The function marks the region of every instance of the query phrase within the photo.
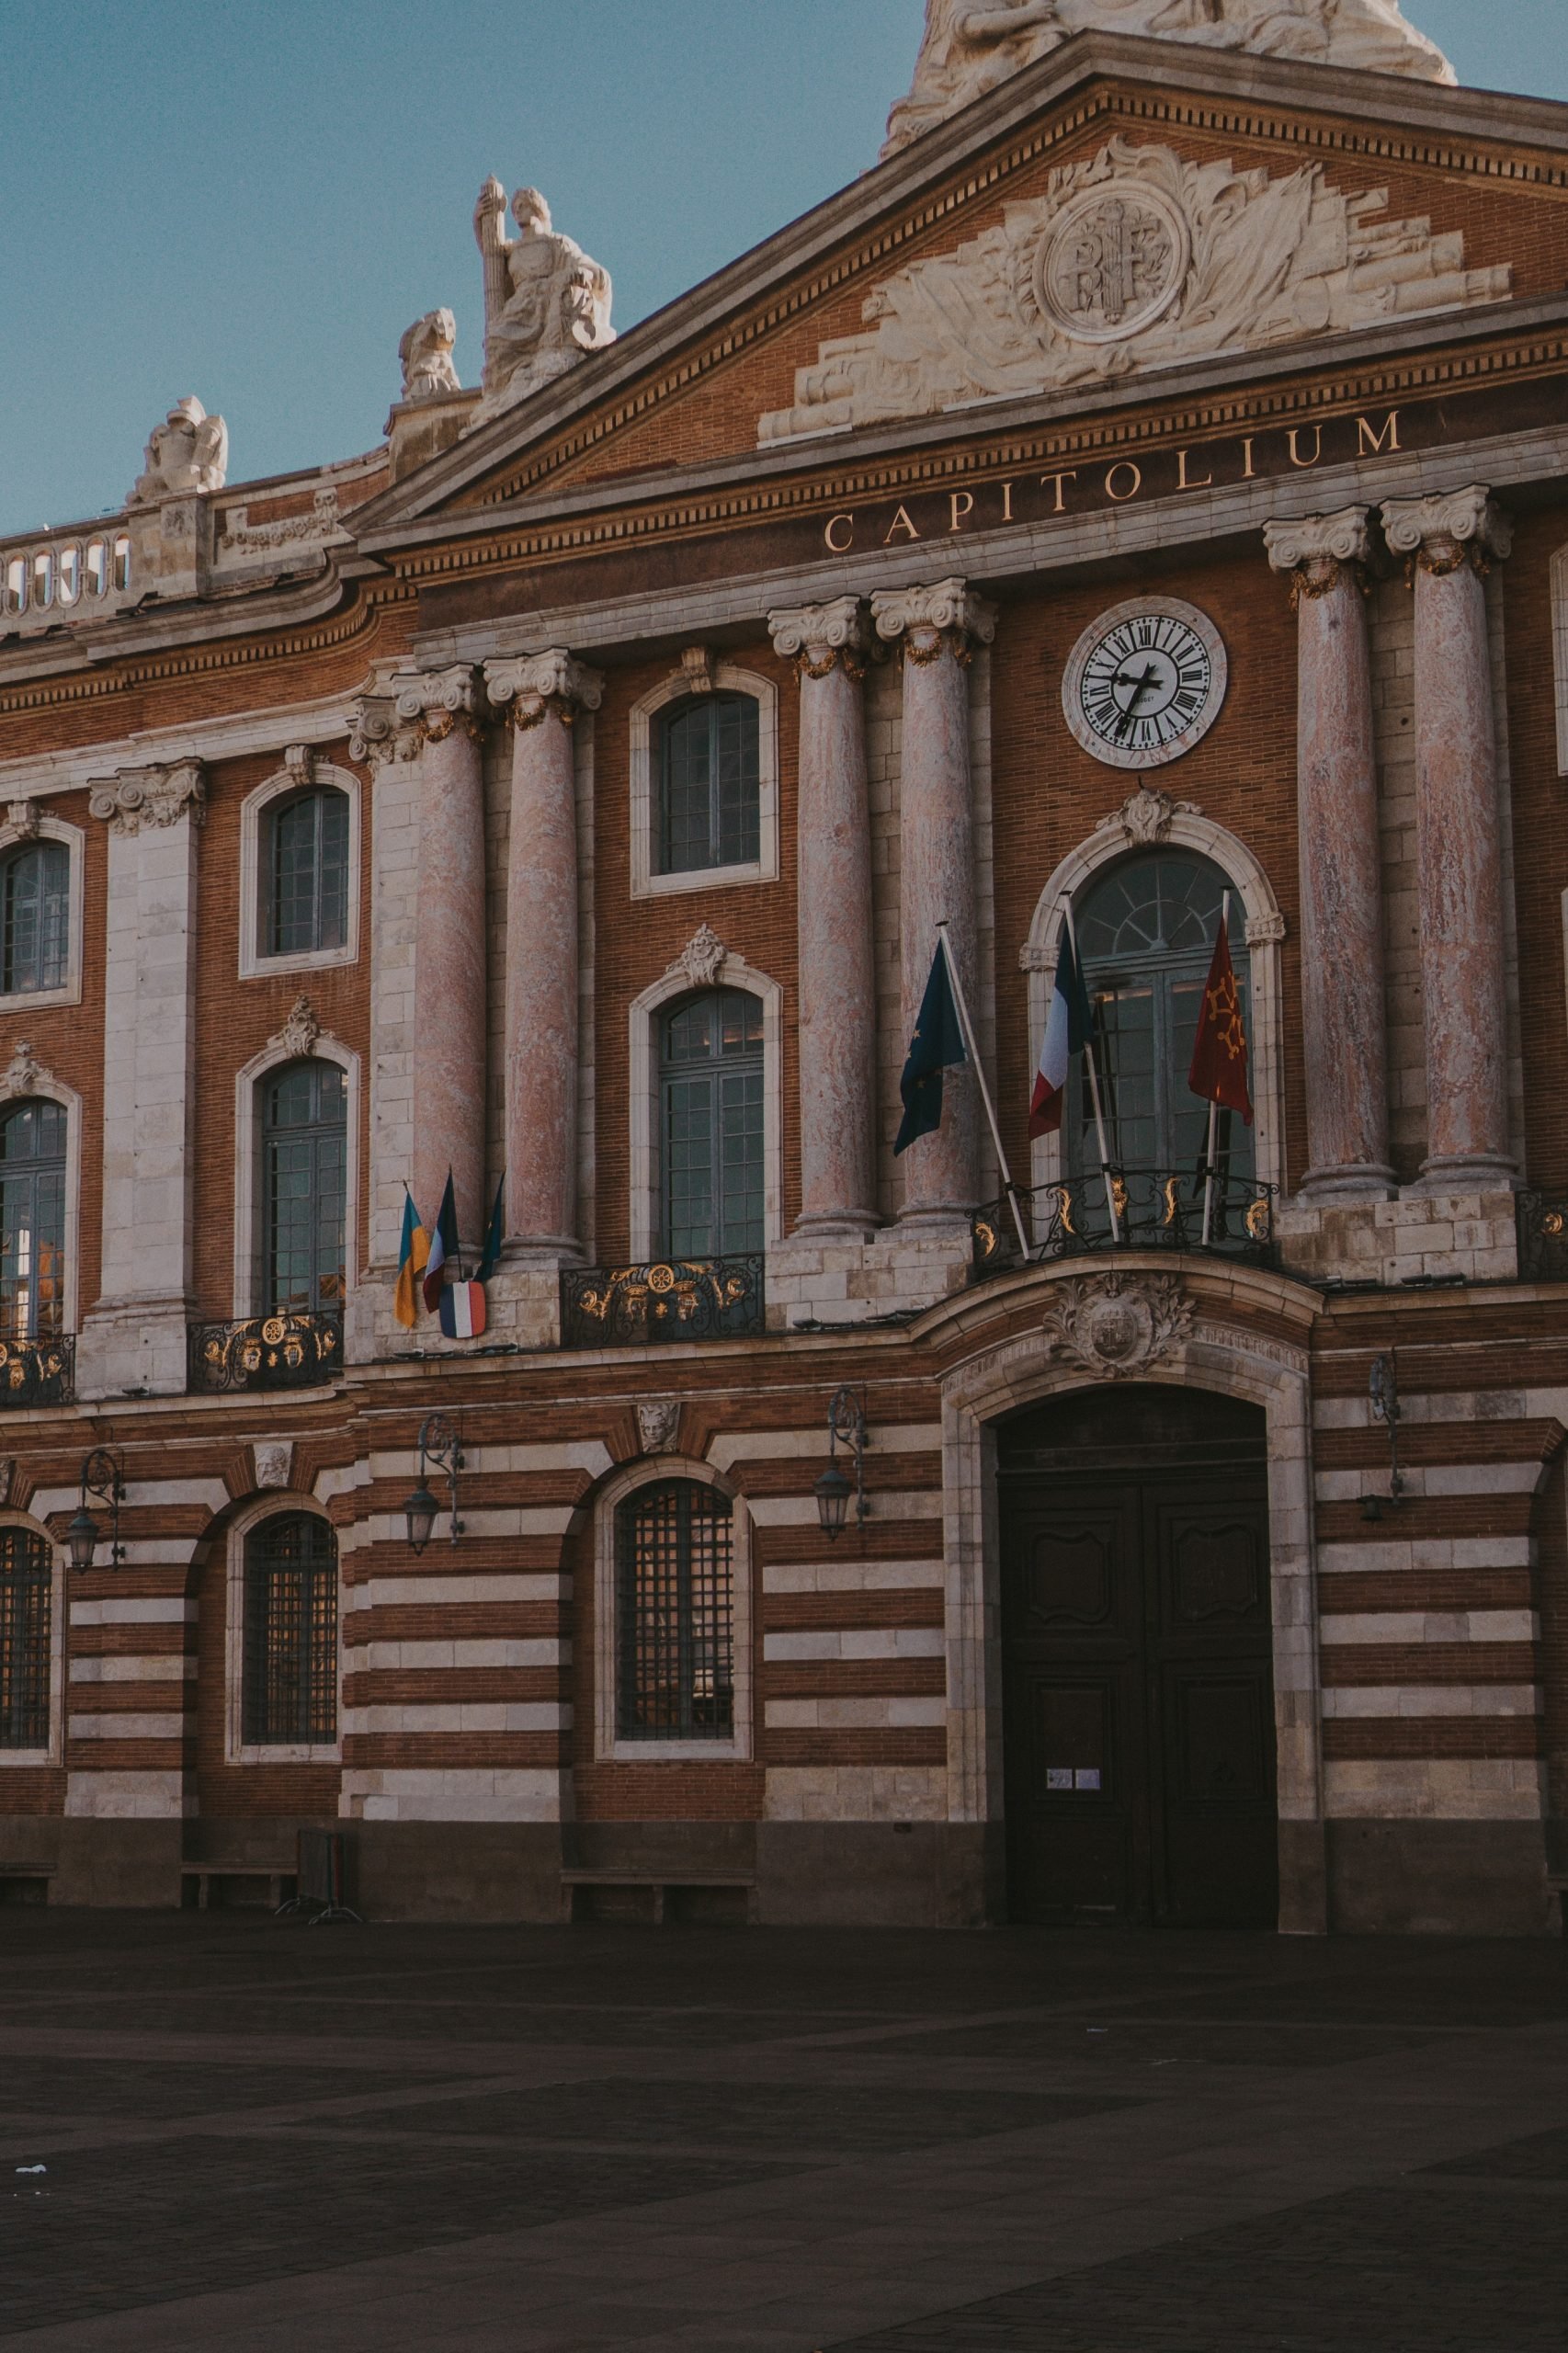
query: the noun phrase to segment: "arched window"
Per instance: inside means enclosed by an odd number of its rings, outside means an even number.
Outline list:
[[[1227,877],[1217,865],[1195,853],[1159,849],[1119,862],[1092,884],[1074,912],[1078,944],[1096,1017],[1098,1062],[1111,1160],[1121,1168],[1185,1174],[1196,1171],[1206,1149],[1209,1105],[1189,1091],[1188,1074]],[[1098,1145],[1081,1062],[1073,1077],[1067,1142],[1071,1174],[1098,1167]],[[1221,1112],[1218,1141],[1221,1165],[1239,1179],[1254,1175],[1253,1133],[1229,1112]],[[1230,932],[1238,991],[1250,1030],[1249,966],[1240,898],[1233,892]]]
[[[51,1663],[52,1563],[49,1545],[35,1531],[11,1527],[0,1529],[0,1749],[40,1750],[49,1746]]]
[[[63,1327],[65,1280],[66,1112],[60,1105],[29,1097],[0,1115],[0,1337],[24,1339],[59,1335]]]
[[[61,988],[67,979],[69,941],[70,854],[62,843],[41,840],[9,853],[0,870],[0,993],[17,994]]]
[[[658,784],[654,845],[654,872],[667,874],[756,863],[760,855],[760,738],[758,704],[751,696],[715,692],[673,703],[661,715],[658,734]]]
[[[260,1154],[261,1258],[260,1312],[315,1313],[340,1307],[344,1297],[347,1146],[347,1102],[344,1072],[335,1063],[313,1059],[288,1063],[261,1078]]]
[[[731,1740],[734,1727],[733,1511],[730,1499],[716,1488],[679,1479],[642,1489],[621,1504],[616,1513],[617,1588],[617,1728],[619,1740],[654,1741]]]
[[[763,1007],[759,999],[742,990],[720,989],[683,1000],[663,1017],[660,1034],[662,1247],[673,1258],[745,1254],[762,1249],[765,1242],[765,1175]]]
[[[262,855],[259,861],[262,898],[258,931],[264,955],[284,956],[341,949],[347,941],[350,813],[347,795],[333,788],[315,788],[271,802],[264,813]]]
[[[261,1521],[245,1538],[243,1675],[243,1740],[246,1746],[331,1745],[337,1737],[338,1577],[335,1541],[328,1523],[311,1513],[274,1515]]]

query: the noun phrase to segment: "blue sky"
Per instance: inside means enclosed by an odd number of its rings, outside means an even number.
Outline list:
[[[175,399],[190,391],[228,418],[236,481],[373,448],[398,385],[397,340],[413,317],[443,303],[458,314],[462,381],[478,380],[481,291],[470,213],[485,176],[542,186],[562,226],[614,273],[617,324],[629,326],[853,178],[875,159],[888,105],[907,86],[920,36],[923,0],[0,0],[0,532],[72,521],[119,504],[138,471],[146,432]],[[1449,51],[1465,81],[1568,100],[1567,0],[1406,0],[1408,15]]]

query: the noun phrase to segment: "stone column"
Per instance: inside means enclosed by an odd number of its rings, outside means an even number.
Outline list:
[[[205,815],[206,779],[199,763],[120,771],[91,787],[90,813],[108,827],[101,1279],[99,1298],[85,1318],[78,1357],[78,1389],[85,1397],[132,1390],[176,1395],[186,1388],[187,1328],[192,1277],[193,1074],[196,1036],[197,834]]]
[[[1381,860],[1369,632],[1365,599],[1369,539],[1366,510],[1354,507],[1334,515],[1267,525],[1264,534],[1272,567],[1290,575],[1299,622],[1298,702],[1298,792],[1302,960],[1301,987],[1310,1164],[1301,1192],[1312,1199],[1391,1196],[1394,1176],[1389,1158],[1387,1047]]]
[[[875,1229],[875,984],[870,846],[863,690],[866,643],[863,607],[849,596],[828,604],[780,611],[768,616],[777,652],[795,662],[801,681],[798,812],[798,888],[801,1211],[795,1231],[823,1236],[861,1236]]]
[[[578,855],[574,727],[579,712],[599,708],[604,680],[560,649],[485,665],[491,699],[510,709],[514,737],[506,916],[506,1088],[507,1256],[559,1260],[578,1256],[576,1188],[579,978]]]
[[[1517,1173],[1509,1150],[1505,955],[1497,750],[1484,583],[1491,558],[1506,558],[1512,526],[1481,485],[1451,494],[1386,503],[1381,512],[1389,546],[1411,559],[1415,598],[1415,685],[1417,782],[1417,842],[1429,1152],[1421,1175],[1426,1190],[1450,1192],[1514,1182]]]
[[[995,611],[954,577],[930,585],[876,593],[871,601],[879,635],[901,646],[903,661],[901,786],[901,943],[904,1041],[911,1038],[931,969],[940,919],[947,918],[949,944],[971,1013],[978,1007],[975,938],[973,802],[970,752],[968,673],[974,642],[990,643],[995,630]],[[902,1221],[946,1224],[969,1214],[978,1192],[978,1095],[968,1067],[947,1073],[942,1128],[917,1142],[903,1163],[906,1175]]]

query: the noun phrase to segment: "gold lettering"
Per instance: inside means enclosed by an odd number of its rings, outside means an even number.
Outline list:
[[[1244,480],[1256,479],[1256,468],[1254,462],[1255,438],[1250,437],[1244,440]]]
[[[1321,460],[1323,428],[1321,424],[1312,428],[1314,435],[1314,446],[1312,456],[1304,458],[1300,454],[1301,428],[1290,428],[1288,436],[1290,461],[1295,466],[1304,470],[1312,467]]]
[[[1178,490],[1185,491],[1212,486],[1213,478],[1211,473],[1197,483],[1189,479],[1187,472],[1187,461],[1190,452],[1185,449],[1178,452]]]
[[[951,521],[949,527],[950,532],[956,532],[961,529],[963,522],[973,510],[975,503],[972,494],[966,492],[950,493]]]
[[[906,507],[901,505],[884,540],[884,545],[890,544],[895,535],[902,529],[911,540],[918,540],[921,536],[909,516]]]
[[[855,518],[853,514],[840,514],[832,517],[825,528],[824,538],[827,548],[833,552],[846,552],[852,548],[854,540]],[[842,525],[846,530],[847,536],[842,539],[835,536]]]
[[[1042,485],[1053,485],[1055,494],[1054,513],[1061,514],[1065,511],[1064,485],[1077,480],[1077,469],[1065,472],[1044,475],[1040,478]]]
[[[1381,434],[1374,434],[1369,421],[1364,415],[1357,418],[1358,440],[1358,457],[1400,451],[1399,424],[1401,412],[1396,408],[1389,413]]]
[[[1004,496],[1004,511],[1002,519],[1006,522],[1011,522],[1014,518],[1012,498],[1014,484],[1012,481],[1007,481],[1001,485]]]
[[[1105,484],[1106,494],[1116,503],[1124,503],[1138,496],[1142,490],[1143,478],[1141,468],[1131,461],[1121,461],[1108,469]],[[1115,486],[1117,475],[1125,473],[1131,477],[1131,488],[1119,492]]]

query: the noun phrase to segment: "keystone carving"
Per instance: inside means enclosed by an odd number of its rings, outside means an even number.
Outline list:
[[[673,1450],[679,1426],[681,1408],[678,1399],[639,1402],[636,1410],[639,1431],[643,1452],[651,1454]]]
[[[38,802],[28,798],[9,802],[7,809],[7,829],[17,838],[23,841],[32,841],[38,837],[40,830],[40,810]]]
[[[92,817],[107,823],[114,833],[134,836],[143,826],[168,827],[187,816],[194,826],[204,822],[207,790],[205,772],[199,762],[187,761],[165,767],[153,767],[119,772],[113,779],[96,781],[90,788],[89,811]]]
[[[666,970],[669,975],[681,974],[692,987],[711,987],[717,983],[728,957],[727,946],[705,922]]]
[[[1119,834],[1130,846],[1149,847],[1167,840],[1176,815],[1198,816],[1202,813],[1198,804],[1173,796],[1145,782],[1115,812],[1099,821],[1096,828],[1096,835]]]
[[[253,1448],[256,1485],[257,1489],[282,1489],[290,1484],[294,1444],[288,1440],[256,1441]]]
[[[283,1027],[271,1042],[278,1047],[290,1058],[298,1059],[312,1055],[323,1030],[309,996],[302,994],[298,996]]]
[[[41,1084],[52,1084],[53,1073],[35,1059],[31,1040],[17,1040],[11,1063],[0,1075],[0,1100],[34,1095]]]
[[[1191,1335],[1195,1309],[1177,1279],[1112,1273],[1102,1276],[1068,1279],[1055,1292],[1041,1324],[1050,1355],[1066,1359],[1097,1378],[1114,1380],[1137,1374],[1176,1351]]]

